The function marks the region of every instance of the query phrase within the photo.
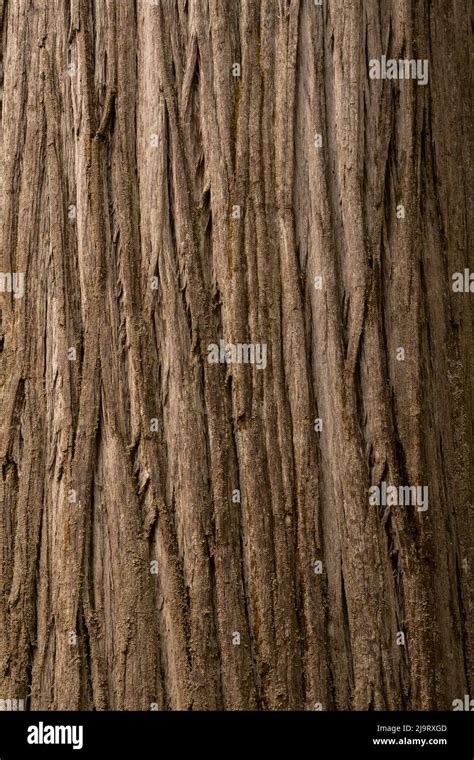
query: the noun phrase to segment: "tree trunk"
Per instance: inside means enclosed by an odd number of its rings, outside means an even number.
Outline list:
[[[453,290],[452,275],[474,266],[467,247],[473,232],[469,0],[321,0],[67,0],[2,0],[2,240],[0,697],[25,699],[30,709],[267,709],[452,709],[452,701],[473,693],[473,497],[474,481],[473,294]],[[429,82],[369,78],[370,59],[428,59]],[[373,505],[374,487],[428,487],[428,500]]]

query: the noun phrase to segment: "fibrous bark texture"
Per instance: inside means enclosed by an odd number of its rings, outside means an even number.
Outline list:
[[[472,240],[471,3],[464,0],[115,0],[0,0],[2,35],[1,357],[0,698],[25,699],[30,709],[267,709],[446,709],[473,690],[473,297],[472,291],[452,287],[452,276],[460,272],[468,283]],[[371,59],[429,61],[429,80],[370,77]],[[383,493],[411,494],[394,504]]]

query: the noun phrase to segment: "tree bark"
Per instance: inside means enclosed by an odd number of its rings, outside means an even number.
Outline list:
[[[472,118],[470,4],[467,0],[323,0],[321,7],[309,0],[2,0],[2,273],[24,273],[24,295],[2,292],[1,359],[0,698],[24,698],[31,710],[452,709],[453,700],[473,693],[474,630],[472,589],[474,477],[473,294],[453,292],[452,274],[472,269]],[[429,82],[369,79],[369,59],[428,59]],[[429,508],[370,505],[369,488],[383,484],[429,488]],[[210,346],[220,342],[255,350],[253,362],[210,361]]]

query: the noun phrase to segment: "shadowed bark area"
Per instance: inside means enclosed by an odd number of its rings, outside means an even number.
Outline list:
[[[26,698],[31,709],[228,709],[452,709],[452,701],[473,693],[473,500],[474,478],[473,293],[452,291],[452,275],[474,266],[472,255],[472,118],[470,4],[467,0],[322,0],[140,0],[0,0],[2,32],[2,118],[1,273],[24,273],[24,296],[1,292],[0,698]],[[428,59],[429,83],[369,78],[369,60]],[[383,484],[429,488],[429,508],[370,505],[369,488]],[[210,362],[209,346],[220,342],[267,351],[259,363]]]

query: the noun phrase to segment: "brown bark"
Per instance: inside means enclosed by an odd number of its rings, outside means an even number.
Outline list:
[[[31,709],[316,709],[452,709],[452,700],[473,693],[473,318],[471,293],[453,292],[452,275],[472,265],[472,121],[470,5],[467,0],[323,0],[321,7],[310,0],[2,0],[2,272],[26,273],[24,297],[3,292],[1,361],[0,698],[26,698]],[[429,59],[429,82],[369,79],[369,58]],[[369,505],[369,488],[381,484],[429,487],[429,508]],[[268,365],[209,362],[208,347],[222,339],[231,344],[266,344]]]

